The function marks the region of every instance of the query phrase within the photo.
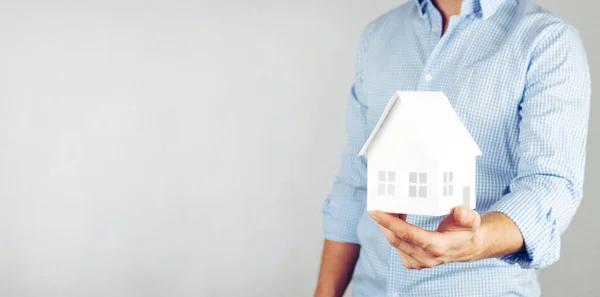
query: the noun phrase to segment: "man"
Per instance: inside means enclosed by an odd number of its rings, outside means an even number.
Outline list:
[[[385,14],[368,25],[362,35],[357,57],[356,75],[347,106],[347,125],[348,145],[342,156],[341,168],[323,208],[326,238],[316,296],[341,296],[352,277],[354,297],[438,296],[539,296],[538,270],[559,260],[560,237],[569,224],[581,200],[590,94],[590,80],[585,51],[577,31],[557,17],[526,0],[410,0],[406,4]],[[356,156],[379,118],[389,98],[396,90],[443,91],[484,153],[477,161],[477,210],[457,207],[448,217],[408,216],[366,211],[366,158]]]

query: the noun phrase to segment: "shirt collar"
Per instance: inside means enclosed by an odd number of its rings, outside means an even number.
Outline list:
[[[426,7],[427,3],[431,0],[414,0],[415,4],[417,5],[417,9],[419,13],[420,17],[422,17],[422,19],[425,15]]]
[[[494,14],[505,0],[463,0],[461,8],[461,15],[468,15],[474,13],[484,19],[488,18]],[[417,5],[420,16],[424,18],[426,11],[426,7],[430,2],[432,0],[413,0]]]

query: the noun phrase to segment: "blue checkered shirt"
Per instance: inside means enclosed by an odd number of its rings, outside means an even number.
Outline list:
[[[590,78],[586,54],[578,32],[558,17],[527,0],[464,0],[460,14],[451,18],[446,32],[442,35],[442,15],[429,0],[413,0],[389,12],[370,23],[363,32],[357,56],[356,74],[347,105],[347,147],[342,155],[342,165],[323,207],[325,238],[333,241],[360,244],[360,255],[353,277],[353,297],[434,296],[539,296],[538,270],[558,260],[560,251],[560,237],[569,224],[582,198],[586,141],[590,94]],[[508,256],[465,263],[452,263],[418,271],[405,269],[397,252],[389,243],[366,211],[366,158],[356,156],[373,129],[392,94],[396,91],[444,91],[456,112],[483,151],[483,156],[477,159],[477,211],[482,214],[491,211],[504,213],[516,223],[522,233],[525,245],[523,251]],[[425,229],[435,230],[443,217],[409,216],[408,221]]]

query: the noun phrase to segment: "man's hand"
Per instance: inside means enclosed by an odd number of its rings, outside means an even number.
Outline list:
[[[517,226],[505,215],[498,213],[490,213],[483,218],[476,212],[463,206],[454,209],[452,213],[441,222],[436,231],[427,231],[406,222],[406,215],[398,215],[375,211],[371,212],[371,217],[377,221],[387,239],[398,251],[405,267],[413,269],[431,268],[444,263],[472,261],[490,257],[495,257],[509,254],[519,251],[523,245],[523,239]]]

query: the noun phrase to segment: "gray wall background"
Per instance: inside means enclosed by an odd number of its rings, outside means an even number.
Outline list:
[[[354,67],[355,50],[361,30],[367,22],[404,1],[329,0],[277,1],[273,0],[127,1],[5,1],[0,1],[0,296],[254,296],[311,296],[315,284],[322,239],[320,207],[338,167],[345,140],[343,132],[343,110]],[[599,296],[600,287],[597,271],[599,245],[597,216],[600,168],[599,150],[600,108],[593,104],[584,202],[563,241],[562,261],[541,273],[544,296]],[[582,33],[594,74],[600,63],[595,2],[547,0],[539,2],[576,25]],[[594,88],[599,87],[600,81],[594,76]]]

